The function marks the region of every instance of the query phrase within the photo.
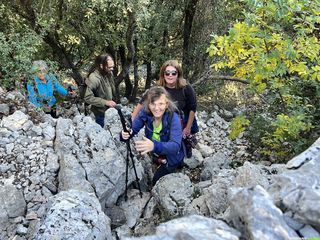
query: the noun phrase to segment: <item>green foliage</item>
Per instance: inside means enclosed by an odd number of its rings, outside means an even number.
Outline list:
[[[307,144],[313,136],[309,134],[311,129],[319,130],[319,118],[314,118],[315,115],[319,116],[319,100],[320,46],[319,42],[320,6],[320,1],[303,1],[299,0],[281,1],[259,1],[245,0],[248,10],[244,13],[245,21],[235,23],[229,30],[228,34],[220,36],[214,35],[207,52],[211,56],[219,59],[211,65],[215,70],[230,69],[235,77],[249,81],[248,90],[253,91],[262,96],[267,101],[261,111],[265,112],[258,117],[268,116],[267,120],[269,124],[265,132],[260,135],[259,143],[263,153],[274,156],[273,151],[281,160],[296,154],[298,149],[293,147],[298,138]],[[255,124],[251,126],[252,135],[259,130]],[[252,115],[249,119],[253,122],[257,115]],[[307,147],[301,143],[302,148]],[[309,87],[314,86],[315,90]]]
[[[301,133],[307,132],[311,129],[311,124],[306,122],[305,116],[300,114],[298,115],[290,116],[282,114],[278,114],[276,121],[271,123],[271,127],[273,130],[270,134],[269,132],[262,138],[262,142],[266,147],[261,151],[265,154],[283,158],[287,156],[293,148],[293,144],[300,140]]]
[[[229,136],[232,140],[236,139],[239,135],[241,133],[245,131],[246,127],[250,125],[250,122],[245,116],[241,115],[237,115],[232,121],[230,127],[231,131]]]
[[[1,73],[3,74],[2,78],[1,85],[6,88],[12,88],[18,85],[21,80],[26,77],[26,73],[30,70],[32,60],[35,56],[37,52],[37,48],[40,44],[41,40],[34,32],[22,29],[17,32],[0,32],[0,57],[2,61],[1,64]]]

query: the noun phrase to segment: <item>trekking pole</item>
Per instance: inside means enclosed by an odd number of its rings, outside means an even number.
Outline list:
[[[142,197],[142,192],[140,186],[139,180],[136,169],[133,157],[133,155],[130,144],[130,139],[126,139],[128,140],[125,140],[127,149],[126,166],[126,178],[125,197],[125,201],[127,201],[127,196],[128,180],[128,176],[129,160],[130,162],[129,158],[131,158],[132,163],[136,179],[136,180],[140,194],[141,199]],[[124,131],[130,134],[129,130],[128,130],[126,125],[126,121],[119,105],[118,104],[115,108],[117,109],[122,125]]]
[[[78,103],[78,99],[77,101],[78,96],[74,96],[76,97],[68,97],[71,98],[71,102],[70,100],[71,103],[76,105],[77,109],[79,114],[81,114],[80,107],[79,109]],[[75,89],[73,86],[69,85],[67,89],[68,93],[74,91]]]

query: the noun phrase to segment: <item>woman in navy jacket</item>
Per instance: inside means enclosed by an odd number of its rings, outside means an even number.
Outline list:
[[[178,166],[182,163],[184,157],[184,153],[182,141],[182,130],[180,118],[176,112],[176,107],[172,101],[171,101],[167,91],[162,87],[156,86],[151,88],[148,92],[146,101],[144,103],[144,107],[133,121],[132,126],[131,134],[122,131],[122,138],[125,140],[135,135],[145,126],[145,137],[141,140],[135,142],[136,149],[143,154],[151,152],[153,156],[154,163],[158,165],[158,167],[153,178],[153,184],[163,176],[170,173],[174,172]]]

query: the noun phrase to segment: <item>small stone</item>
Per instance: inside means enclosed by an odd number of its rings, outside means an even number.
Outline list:
[[[38,217],[37,213],[33,212],[31,212],[27,214],[26,217],[27,220],[34,220],[38,219]]]

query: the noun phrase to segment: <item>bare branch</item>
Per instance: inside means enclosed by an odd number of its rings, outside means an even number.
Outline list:
[[[245,84],[249,84],[249,81],[247,80],[242,79],[229,76],[217,75],[209,75],[209,77],[206,73],[206,75],[199,79],[199,80],[192,84],[194,86],[199,85],[201,83],[205,82],[209,80],[224,80],[238,82]]]

